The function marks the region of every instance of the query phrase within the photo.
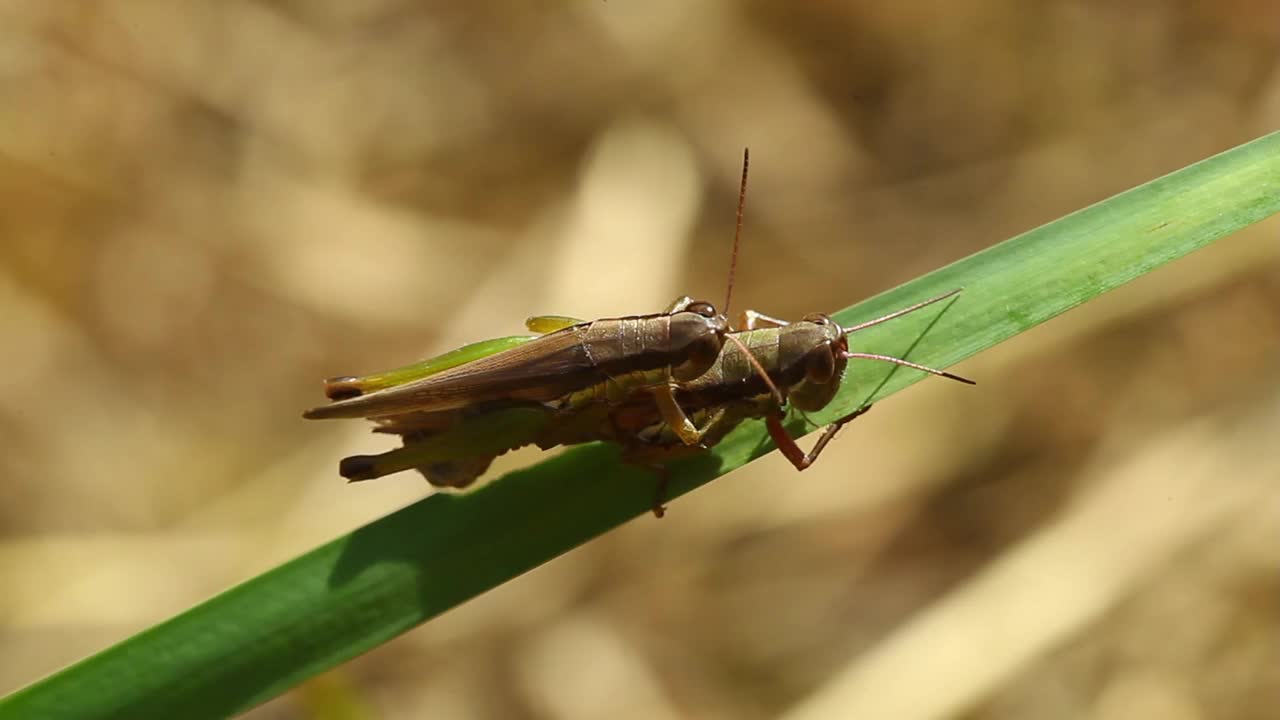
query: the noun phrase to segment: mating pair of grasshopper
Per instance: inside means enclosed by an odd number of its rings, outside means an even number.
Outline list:
[[[897,358],[849,351],[848,334],[931,305],[959,293],[958,289],[847,329],[825,315],[812,314],[793,324],[751,311],[743,312],[737,330],[710,303],[680,298],[661,314],[583,321],[554,315],[529,318],[525,325],[534,334],[483,341],[407,367],[368,376],[331,378],[324,388],[332,403],[306,411],[307,419],[361,417],[375,421],[375,431],[401,435],[404,447],[380,455],[347,457],[340,464],[340,474],[351,480],[365,480],[416,468],[435,486],[464,487],[472,483],[499,454],[531,443],[545,448],[601,440],[620,444],[627,462],[655,467],[677,455],[710,447],[747,418],[763,418],[775,443],[798,470],[809,467],[842,426],[870,408],[865,406],[829,425],[812,450],[805,454],[781,423],[789,407],[818,412],[834,399],[849,359],[861,358],[885,361],[972,384],[962,377]],[[745,153],[734,244],[735,257],[740,236],[749,157]],[[661,482],[653,511],[660,516],[666,484]],[[732,292],[733,262],[728,289]]]

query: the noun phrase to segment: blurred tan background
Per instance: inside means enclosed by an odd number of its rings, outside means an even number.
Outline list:
[[[616,315],[657,310],[680,292],[722,300],[742,146],[754,157],[735,305],[785,316],[838,308],[1100,199],[1280,126],[1280,5],[1266,2],[696,2],[129,1],[84,3],[0,2],[0,433],[0,585],[0,692],[7,692],[429,492],[413,474],[349,488],[335,474],[341,455],[388,446],[359,423],[304,423],[298,412],[320,401],[322,376],[384,369],[473,340],[519,331],[526,314]],[[773,456],[675,503],[666,521],[639,520],[250,713],[253,718],[1166,718],[1273,718],[1280,695],[1280,446],[1280,269],[1275,223],[1263,223],[964,364],[977,390],[929,381],[893,398],[843,434],[816,468],[802,476]]]

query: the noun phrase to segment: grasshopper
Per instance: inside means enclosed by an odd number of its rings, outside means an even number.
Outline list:
[[[731,334],[718,359],[706,373],[679,386],[673,398],[699,426],[697,448],[711,447],[745,419],[764,418],[768,431],[781,452],[799,471],[810,467],[842,426],[871,409],[868,404],[828,425],[811,451],[804,453],[782,423],[790,406],[801,412],[816,412],[826,407],[838,393],[849,359],[867,359],[888,362],[972,385],[973,380],[888,355],[849,351],[849,334],[911,313],[957,295],[959,288],[911,306],[844,329],[830,317],[821,313],[807,315],[800,322],[790,323],[752,311],[744,312],[743,330]],[[624,429],[617,436],[624,439],[624,457],[636,463],[681,453],[690,447],[687,433],[671,426],[668,421],[633,403],[617,409],[613,415],[615,426]]]
[[[554,316],[531,317],[525,324],[531,329],[551,329],[547,334],[530,337],[515,336],[476,343],[416,364],[364,377],[339,377],[326,380],[325,390],[332,403],[305,411],[304,417],[311,419],[366,417],[376,421],[378,431],[399,434],[409,439],[449,428],[468,417],[501,408],[576,407],[602,399],[627,397],[634,393],[652,394],[663,408],[673,407],[673,383],[695,379],[715,362],[728,329],[727,322],[710,304],[681,297],[664,313],[581,322]],[[488,463],[473,472],[427,474],[434,484],[461,486],[484,470]],[[361,461],[349,458],[340,465],[340,473],[354,480],[377,476],[359,468]],[[491,442],[507,444],[495,433]]]
[[[792,324],[749,310],[742,314],[742,330],[726,334],[721,323],[705,334],[715,338],[681,358],[677,351],[659,358],[672,364],[643,364],[644,350],[615,340],[625,335],[625,321],[661,321],[662,315],[601,320],[590,323],[559,317],[529,318],[527,328],[550,336],[518,336],[477,343],[415,365],[361,378],[333,378],[326,383],[326,394],[336,402],[307,412],[306,417],[371,417],[378,425],[375,431],[402,435],[404,447],[379,455],[345,457],[339,472],[350,480],[366,480],[416,467],[434,486],[465,487],[486,470],[496,455],[530,443],[543,448],[602,440],[622,445],[626,461],[661,469],[660,461],[712,446],[746,418],[763,418],[778,447],[799,470],[810,466],[842,426],[870,408],[866,406],[828,426],[811,452],[805,454],[781,424],[789,405],[803,411],[819,411],[835,397],[848,359],[863,358],[887,361],[964,382],[972,381],[895,357],[848,351],[848,334],[912,312],[955,295],[956,290],[844,330],[826,315],[814,314]],[[503,356],[535,345],[566,331],[599,325],[624,332],[596,335],[605,359],[616,364],[595,374],[582,369],[574,376],[521,381],[503,372],[494,377],[485,363],[503,368]],[[748,156],[745,152],[725,310],[731,300],[748,170]],[[454,375],[468,381],[475,375],[482,386],[459,400],[438,401],[441,389],[448,390]],[[671,316],[693,309],[711,320],[714,313],[709,304],[680,299],[668,309]],[[560,341],[556,353],[579,345],[588,359],[595,355],[582,339],[572,342]],[[665,479],[653,510],[660,517]],[[707,361],[713,341],[715,355]]]
[[[598,383],[649,379],[653,370],[665,380],[683,381],[699,376],[715,361],[728,328],[727,321],[708,303],[681,297],[663,313],[580,322],[552,316],[529,318],[527,327],[554,330],[528,339],[516,336],[472,344],[421,363],[365,377],[339,377],[326,380],[326,395],[335,402],[305,411],[307,419],[367,417],[373,419],[412,413],[451,411],[495,401],[549,402]]]
[[[542,335],[509,337],[479,342],[419,363],[364,377],[343,376],[326,380],[325,393],[334,402],[304,412],[308,419],[364,417],[374,420],[378,431],[402,435],[407,447],[378,456],[356,456],[342,460],[339,473],[351,480],[369,479],[415,466],[435,485],[463,487],[485,470],[495,455],[529,442],[533,426],[551,422],[550,413],[572,414],[589,407],[619,403],[636,395],[651,396],[661,416],[693,440],[695,429],[672,395],[675,384],[700,376],[716,361],[729,328],[726,318],[709,303],[682,297],[660,314],[585,321],[559,316],[541,316],[527,319],[526,328]],[[405,465],[445,432],[472,417],[486,417],[493,431],[484,433],[467,424],[463,456]],[[747,167],[745,154],[726,304],[730,302],[745,199]]]
[[[751,311],[743,313],[745,330],[730,333],[716,361],[700,377],[678,384],[671,397],[678,409],[673,413],[638,392],[618,403],[594,402],[565,407],[547,403],[530,403],[484,409],[445,429],[416,425],[410,416],[383,430],[403,435],[405,447],[377,456],[355,456],[343,460],[342,475],[354,479],[367,479],[417,467],[434,484],[463,487],[485,470],[497,455],[529,443],[545,449],[601,440],[621,445],[624,462],[653,469],[661,475],[652,511],[661,518],[666,490],[665,461],[708,449],[747,419],[762,418],[777,446],[798,470],[809,468],[841,427],[870,409],[867,405],[829,424],[811,451],[804,453],[782,423],[789,407],[808,413],[826,408],[839,389],[848,360],[857,358],[885,361],[970,384],[972,380],[895,357],[848,350],[849,334],[904,315],[954,296],[958,289],[874,319],[844,329],[824,314],[811,314],[792,324]]]

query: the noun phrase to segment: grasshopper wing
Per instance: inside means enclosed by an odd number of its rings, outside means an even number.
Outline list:
[[[580,335],[587,326],[574,326],[557,332],[532,339],[500,352],[458,364],[412,381],[337,400],[332,404],[311,409],[303,414],[308,419],[339,418],[376,418],[410,412],[433,412],[459,409],[490,401],[505,400],[543,402],[552,400],[598,381],[599,373]]]
[[[390,370],[363,376],[340,376],[325,380],[325,395],[332,400],[342,400],[416,381],[454,367],[513,348],[537,338],[536,334],[498,338],[473,343],[443,354],[413,364]]]
[[[528,331],[542,334],[549,333],[585,323],[585,320],[566,316],[550,315],[533,316],[526,319],[525,324]]]

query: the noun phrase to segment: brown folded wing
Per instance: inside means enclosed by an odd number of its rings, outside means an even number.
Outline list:
[[[547,335],[525,344],[439,373],[419,380],[311,409],[303,415],[312,419],[339,418],[374,418],[410,412],[432,412],[455,409],[494,400],[549,401],[603,379],[580,336],[586,326],[576,326]]]

